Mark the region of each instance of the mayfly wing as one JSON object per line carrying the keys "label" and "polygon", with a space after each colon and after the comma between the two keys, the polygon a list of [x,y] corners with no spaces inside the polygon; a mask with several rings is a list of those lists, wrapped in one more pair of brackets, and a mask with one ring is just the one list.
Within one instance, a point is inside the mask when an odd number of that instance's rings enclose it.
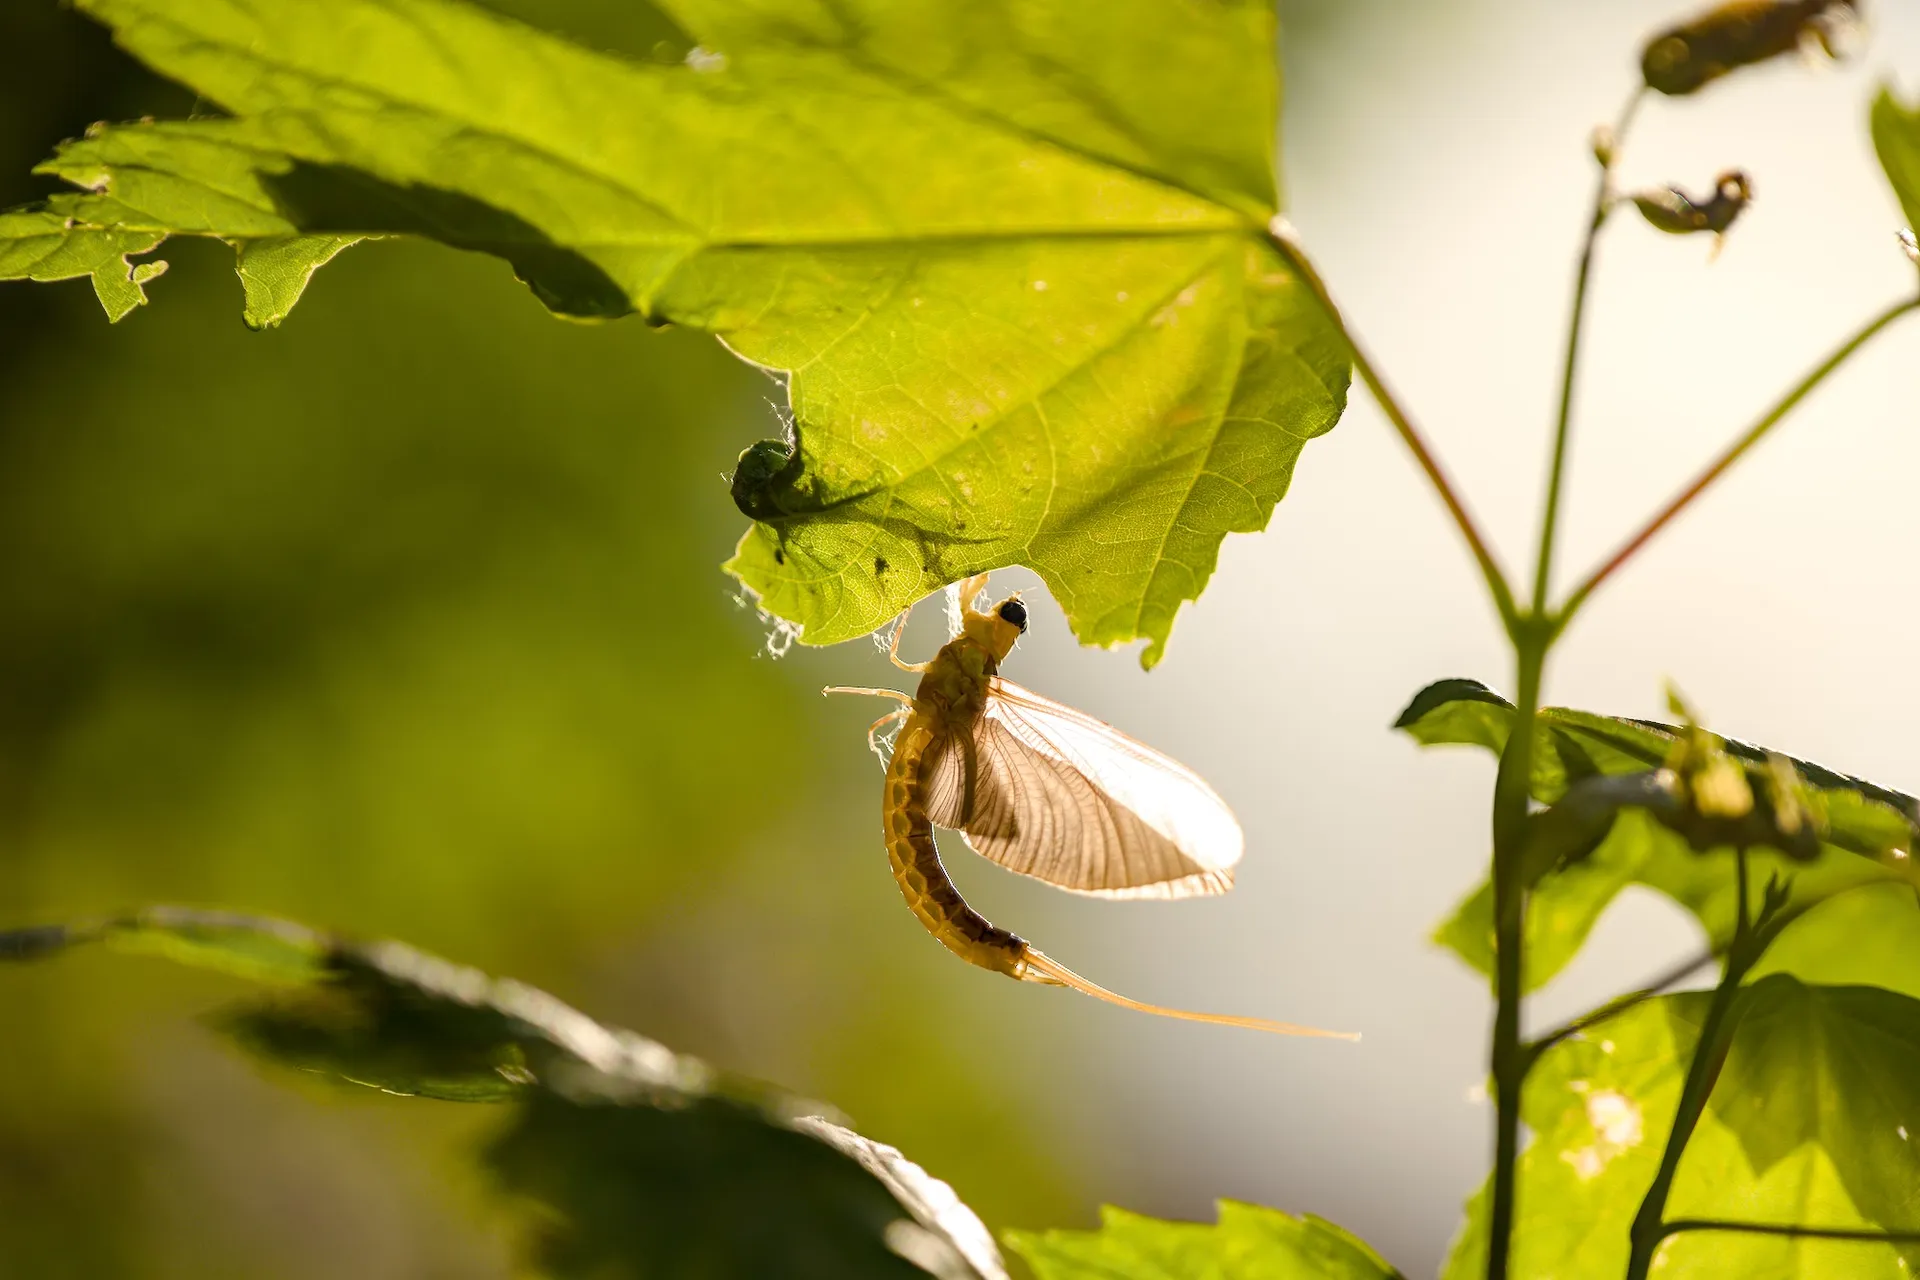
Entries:
{"label": "mayfly wing", "polygon": [[[929,812],[934,822],[960,829],[974,850],[1012,870],[1073,891],[1119,898],[1177,898],[1226,892],[1245,846],[1240,828],[1219,796],[1190,769],[1086,714],[996,677],[990,681],[985,709],[967,742],[948,741],[931,777]],[[972,804],[964,805],[967,756],[973,759]]]}

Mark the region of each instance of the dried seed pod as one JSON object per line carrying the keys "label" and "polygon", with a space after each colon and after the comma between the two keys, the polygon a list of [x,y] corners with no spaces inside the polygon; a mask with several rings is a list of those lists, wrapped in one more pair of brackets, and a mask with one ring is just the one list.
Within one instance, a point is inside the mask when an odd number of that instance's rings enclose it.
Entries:
{"label": "dried seed pod", "polygon": [[1729,170],[1716,177],[1714,194],[1706,200],[1696,200],[1675,186],[1631,194],[1630,198],[1648,223],[1661,231],[1678,235],[1706,233],[1722,236],[1753,199],[1752,182],[1742,170]]}
{"label": "dried seed pod", "polygon": [[1729,0],[1691,20],[1653,36],[1643,50],[1642,68],[1645,85],[1659,93],[1677,96],[1691,94],[1734,70],[1815,46],[1836,57],[1841,37],[1859,23],[1859,0]]}

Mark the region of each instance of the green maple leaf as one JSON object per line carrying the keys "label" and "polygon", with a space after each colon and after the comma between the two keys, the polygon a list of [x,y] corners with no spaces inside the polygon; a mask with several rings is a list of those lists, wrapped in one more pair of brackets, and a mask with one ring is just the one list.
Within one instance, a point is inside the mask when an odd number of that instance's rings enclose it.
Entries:
{"label": "green maple leaf", "polygon": [[284,318],[316,266],[361,237],[408,233],[503,257],[556,312],[596,319],[630,313],[705,329],[787,380],[796,437],[789,460],[753,473],[735,495],[755,522],[727,567],[813,644],[871,631],[927,592],[970,573],[1020,562],[1040,572],[1086,644],[1151,640],[1142,661],[1158,660],[1179,606],[1205,587],[1225,533],[1264,528],[1306,441],[1332,427],[1345,405],[1345,345],[1270,245],[1278,94],[1272,11],[1263,3],[868,0],[834,6],[685,0],[672,13],[697,46],[679,66],[627,63],[448,0],[81,0],[127,48],[234,118],[109,128],[66,148],[44,168],[87,189],[47,206],[74,234],[211,235],[235,243],[256,327]]}
{"label": "green maple leaf", "polygon": [[724,1276],[789,1275],[817,1280],[908,1280],[931,1273],[946,1280],[1008,1280],[986,1226],[946,1186],[894,1150],[835,1123],[819,1104],[725,1072],[624,1029],[602,1025],[543,991],[455,964],[396,942],[358,942],[269,918],[161,906],[121,918],[0,932],[0,963],[43,960],[72,949],[98,945],[269,983],[269,996],[225,1010],[214,1021],[249,1052],[349,1088],[457,1102],[503,1104],[510,1114],[485,1153],[486,1167],[504,1192],[540,1209],[527,1246],[542,1275],[600,1280],[667,1273]]}

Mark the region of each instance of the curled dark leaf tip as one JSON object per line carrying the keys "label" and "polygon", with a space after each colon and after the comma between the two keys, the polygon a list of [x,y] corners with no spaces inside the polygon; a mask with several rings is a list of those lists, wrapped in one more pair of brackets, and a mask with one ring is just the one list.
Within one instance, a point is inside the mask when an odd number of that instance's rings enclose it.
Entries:
{"label": "curled dark leaf tip", "polygon": [[1723,237],[1736,220],[1753,201],[1753,186],[1747,174],[1737,169],[1723,172],[1715,179],[1713,195],[1698,200],[1676,186],[1635,193],[1629,197],[1646,221],[1655,228],[1669,234],[1682,235],[1705,233]]}

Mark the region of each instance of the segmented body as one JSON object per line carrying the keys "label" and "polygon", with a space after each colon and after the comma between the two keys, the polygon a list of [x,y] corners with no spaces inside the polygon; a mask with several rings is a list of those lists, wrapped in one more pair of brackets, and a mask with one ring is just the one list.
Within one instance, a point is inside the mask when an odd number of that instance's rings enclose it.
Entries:
{"label": "segmented body", "polygon": [[971,964],[1019,978],[1028,946],[1019,936],[993,925],[965,902],[950,879],[940,859],[926,805],[927,772],[923,767],[928,749],[936,740],[936,731],[921,714],[914,713],[898,737],[888,772],[883,812],[888,853],[893,874],[911,910],[944,946]]}
{"label": "segmented body", "polygon": [[890,760],[883,799],[885,841],[893,874],[911,910],[944,946],[971,964],[1018,978],[1033,979],[1026,961],[1031,950],[1024,939],[991,923],[964,901],[941,862],[927,808],[932,748],[951,735],[965,736],[984,707],[987,683],[997,664],[985,649],[964,636],[946,645],[928,666]]}

